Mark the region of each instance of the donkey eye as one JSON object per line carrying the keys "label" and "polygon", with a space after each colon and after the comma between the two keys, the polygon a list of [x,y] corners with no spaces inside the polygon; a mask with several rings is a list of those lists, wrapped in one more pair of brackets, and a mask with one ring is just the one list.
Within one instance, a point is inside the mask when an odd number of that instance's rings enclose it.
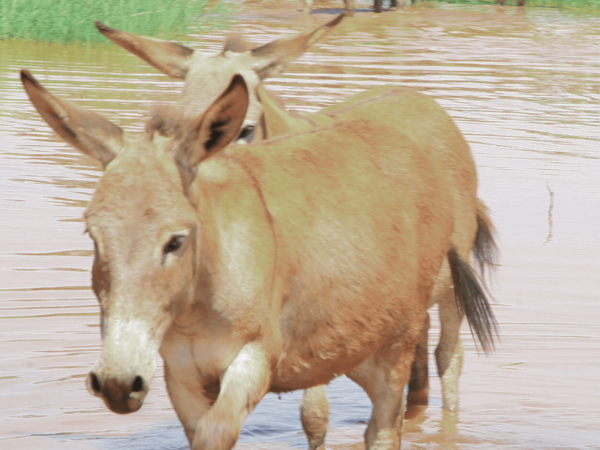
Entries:
{"label": "donkey eye", "polygon": [[185,240],[185,236],[177,235],[178,236],[173,236],[169,242],[168,242],[164,248],[164,254],[170,253],[175,251],[179,249],[181,247]]}
{"label": "donkey eye", "polygon": [[255,127],[252,125],[247,125],[247,126],[243,128],[238,137],[238,139],[246,139],[250,138],[249,140],[251,140],[251,136],[253,134]]}

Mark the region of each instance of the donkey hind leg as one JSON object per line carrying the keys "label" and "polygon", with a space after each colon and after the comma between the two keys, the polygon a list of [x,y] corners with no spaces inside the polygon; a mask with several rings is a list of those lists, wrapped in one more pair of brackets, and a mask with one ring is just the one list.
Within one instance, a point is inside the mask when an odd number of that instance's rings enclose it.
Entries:
{"label": "donkey hind leg", "polygon": [[382,6],[383,0],[374,0],[374,12],[379,13],[381,13],[382,9]]}
{"label": "donkey hind leg", "polygon": [[430,319],[428,313],[426,319],[422,328],[415,352],[415,357],[412,365],[410,379],[408,389],[407,403],[409,407],[415,405],[427,405],[429,392],[428,365],[428,333],[430,326]]}
{"label": "donkey hind leg", "polygon": [[[443,386],[444,394],[444,407],[449,408],[456,408],[458,402],[457,393],[458,378],[462,367],[463,350],[459,340],[459,331],[462,318],[466,316],[472,333],[479,343],[484,351],[488,352],[494,348],[494,341],[497,336],[497,323],[484,289],[475,273],[467,261],[461,257],[456,248],[452,247],[447,254],[447,258],[451,271],[453,281],[454,303],[446,294],[439,303],[440,307],[440,319],[442,326],[442,334],[440,340],[440,344],[436,350],[436,359],[443,385],[447,383],[448,387]],[[452,386],[456,387],[453,392]]]}
{"label": "donkey hind leg", "polygon": [[366,450],[398,450],[400,445],[405,407],[405,399],[404,390],[409,378],[413,356],[418,337],[415,332],[414,336],[403,336],[402,340],[390,342],[379,351],[347,374],[347,376],[361,386],[369,396],[373,404],[373,409],[370,421],[365,434]]}
{"label": "donkey hind leg", "polygon": [[301,419],[303,427],[308,439],[310,450],[316,450],[324,445],[325,437],[327,431],[329,420],[329,404],[326,397],[325,385],[320,385],[305,390],[300,409],[301,411]]}
{"label": "donkey hind leg", "polygon": [[444,408],[454,410],[458,407],[459,399],[459,378],[462,370],[463,358],[463,349],[459,334],[461,325],[464,315],[458,308],[456,302],[453,289],[448,289],[443,297],[439,300],[439,316],[441,327],[441,333],[439,342],[435,352],[436,363],[442,386],[442,395]]}

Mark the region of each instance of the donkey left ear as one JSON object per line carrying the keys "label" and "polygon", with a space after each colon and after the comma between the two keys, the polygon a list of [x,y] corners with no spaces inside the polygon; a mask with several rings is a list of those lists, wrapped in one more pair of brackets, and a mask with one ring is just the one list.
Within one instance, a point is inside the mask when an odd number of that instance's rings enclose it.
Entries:
{"label": "donkey left ear", "polygon": [[21,79],[24,87],[32,103],[42,117],[59,136],[83,153],[101,162],[104,168],[113,160],[123,146],[123,133],[122,129],[95,113],[76,106],[52,95],[26,70],[21,70]]}
{"label": "donkey left ear", "polygon": [[248,107],[249,99],[247,86],[242,76],[237,73],[233,78],[228,88],[207,110],[199,119],[194,121],[176,137],[176,142],[172,148],[173,157],[181,167],[190,170],[194,169],[202,160],[224,148],[238,136]]}

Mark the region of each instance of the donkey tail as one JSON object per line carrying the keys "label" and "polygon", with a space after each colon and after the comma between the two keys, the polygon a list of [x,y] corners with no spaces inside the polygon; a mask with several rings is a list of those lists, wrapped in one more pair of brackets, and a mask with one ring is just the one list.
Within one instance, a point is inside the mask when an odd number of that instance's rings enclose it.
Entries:
{"label": "donkey tail", "polygon": [[484,289],[479,280],[476,274],[468,262],[463,260],[454,246],[452,246],[447,254],[453,280],[456,303],[458,308],[466,315],[472,334],[477,336],[477,338],[486,353],[494,349],[494,340],[497,335],[497,323]]}
{"label": "donkey tail", "polygon": [[495,229],[489,217],[489,210],[478,197],[476,206],[477,212],[477,224],[478,226],[473,247],[473,253],[482,277],[485,277],[486,269],[489,274],[495,268],[498,254],[498,248],[494,238]]}

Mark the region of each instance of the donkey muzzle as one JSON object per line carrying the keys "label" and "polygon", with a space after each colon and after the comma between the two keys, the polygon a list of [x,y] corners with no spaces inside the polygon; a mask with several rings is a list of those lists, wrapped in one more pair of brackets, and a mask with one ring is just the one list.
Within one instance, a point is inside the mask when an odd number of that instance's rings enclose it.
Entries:
{"label": "donkey muzzle", "polygon": [[139,375],[133,375],[125,377],[103,377],[91,370],[86,380],[86,386],[90,394],[102,398],[109,409],[115,413],[124,414],[131,413],[139,410],[148,391],[149,387],[149,382]]}

